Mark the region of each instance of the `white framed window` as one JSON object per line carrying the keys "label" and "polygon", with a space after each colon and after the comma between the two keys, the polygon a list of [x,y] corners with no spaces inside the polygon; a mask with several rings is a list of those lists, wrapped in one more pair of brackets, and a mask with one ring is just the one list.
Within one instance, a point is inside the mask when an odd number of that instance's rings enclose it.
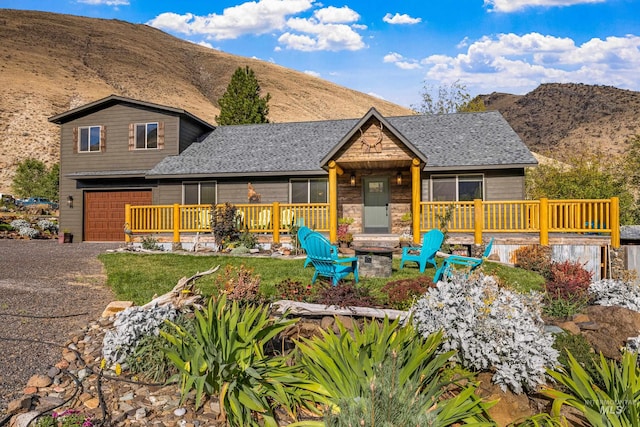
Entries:
{"label": "white framed window", "polygon": [[85,127],[78,127],[78,145],[77,150],[79,153],[96,152],[101,152],[101,142],[102,126],[87,126]]}
{"label": "white framed window", "polygon": [[290,184],[290,199],[291,203],[328,203],[328,179],[291,179]]}
{"label": "white framed window", "polygon": [[158,122],[153,122],[151,123],[139,123],[135,124],[135,149],[158,149]]}
{"label": "white framed window", "polygon": [[431,201],[470,201],[476,199],[484,199],[484,177],[480,174],[473,175],[453,175],[431,176]]}
{"label": "white framed window", "polygon": [[203,182],[183,182],[183,204],[208,204],[215,205],[217,202],[217,189],[215,181],[207,181]]}

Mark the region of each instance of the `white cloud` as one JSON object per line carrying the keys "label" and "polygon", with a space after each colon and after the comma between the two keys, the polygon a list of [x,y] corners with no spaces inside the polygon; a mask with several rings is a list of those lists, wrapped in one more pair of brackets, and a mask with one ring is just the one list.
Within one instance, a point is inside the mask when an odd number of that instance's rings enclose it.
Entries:
{"label": "white cloud", "polygon": [[382,96],[374,92],[368,92],[367,94],[374,97],[384,100],[386,99]]}
{"label": "white cloud", "polygon": [[421,22],[423,20],[420,18],[413,18],[406,14],[402,14],[396,13],[395,15],[391,15],[391,13],[387,13],[383,18],[383,21],[390,24],[409,24],[413,25]]}
{"label": "white cloud", "polygon": [[321,74],[315,71],[307,70],[304,71],[304,73],[311,76],[320,78],[321,76]]}
{"label": "white cloud", "polygon": [[490,11],[507,13],[519,11],[531,7],[557,7],[570,6],[578,4],[599,3],[605,2],[607,0],[484,0],[484,5],[490,7]]}
{"label": "white cloud", "polygon": [[287,25],[293,32],[287,32],[283,34],[278,38],[278,42],[288,49],[304,51],[330,51],[349,50],[353,51],[363,49],[365,45],[360,34],[355,31],[351,26],[343,24],[329,24],[320,22],[314,18],[309,19],[299,18],[291,18],[287,21]]}
{"label": "white cloud", "polygon": [[93,5],[102,5],[113,6],[130,5],[129,0],[77,0],[78,3],[81,3]]}
{"label": "white cloud", "polygon": [[188,13],[181,15],[169,12],[161,14],[147,23],[148,25],[169,31],[185,34],[191,34],[205,35],[217,40],[228,39],[234,39],[246,34],[264,34],[276,30],[282,30],[285,26],[287,17],[309,10],[313,4],[313,0],[260,0],[256,2],[247,2],[225,9],[221,15],[215,14],[204,16],[199,16]]}
{"label": "white cloud", "polygon": [[356,12],[347,6],[343,6],[342,8],[338,8],[331,6],[326,8],[320,9],[314,12],[314,16],[319,22],[324,23],[350,23],[358,21],[360,19],[360,15]]}
{"label": "white cloud", "polygon": [[[455,56],[439,55],[432,55],[422,60],[421,64],[427,68],[426,79],[444,83],[459,80],[469,87],[475,87],[480,91],[491,91],[498,90],[522,93],[533,89],[543,82],[569,82],[611,85],[622,88],[634,88],[637,84],[637,71],[640,67],[640,36],[631,35],[601,39],[594,38],[578,46],[573,40],[534,33],[524,35],[502,34],[495,37],[484,37],[470,44],[465,52]],[[408,60],[399,56],[393,63]]]}
{"label": "white cloud", "polygon": [[422,68],[420,64],[417,60],[413,59],[407,59],[398,53],[392,52],[383,57],[383,63],[392,63],[401,69],[408,70],[417,69]]}

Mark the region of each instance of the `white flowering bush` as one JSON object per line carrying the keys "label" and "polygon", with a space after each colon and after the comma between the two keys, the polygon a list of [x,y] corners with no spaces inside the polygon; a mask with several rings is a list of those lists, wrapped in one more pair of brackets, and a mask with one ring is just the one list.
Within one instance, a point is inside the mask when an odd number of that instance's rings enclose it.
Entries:
{"label": "white flowering bush", "polygon": [[504,390],[508,388],[518,394],[544,383],[546,368],[557,366],[558,352],[552,346],[554,340],[553,335],[544,331],[544,325],[540,315],[540,294],[523,295],[498,287],[492,277],[480,276],[468,279],[455,276],[451,282],[440,282],[436,288],[431,288],[412,308],[413,322],[418,332],[425,337],[442,329],[445,337],[442,351],[457,350],[455,358],[466,368],[478,371],[495,371],[492,381]]}
{"label": "white flowering bush", "polygon": [[45,219],[42,219],[37,222],[37,227],[44,232],[48,231],[49,232],[53,234],[57,234],[58,232],[58,225],[56,222]]}
{"label": "white flowering bush", "polygon": [[165,320],[174,320],[179,313],[172,305],[164,305],[162,306],[156,306],[146,309],[139,307],[130,307],[117,314],[116,320],[114,322],[114,329],[107,331],[103,340],[103,357],[106,361],[108,365],[119,364],[123,363],[128,355],[134,351],[141,338],[148,335],[153,335],[157,336],[159,333],[159,328]]}
{"label": "white flowering bush", "polygon": [[588,289],[589,293],[593,300],[593,304],[607,306],[619,306],[627,308],[634,311],[640,312],[640,287],[631,283],[618,280],[608,279],[603,279],[591,284]]}

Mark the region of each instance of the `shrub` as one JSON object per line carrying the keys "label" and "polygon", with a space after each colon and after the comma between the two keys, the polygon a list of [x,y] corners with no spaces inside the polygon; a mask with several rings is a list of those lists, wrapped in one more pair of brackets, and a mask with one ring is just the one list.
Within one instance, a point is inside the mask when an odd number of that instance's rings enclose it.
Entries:
{"label": "shrub", "polygon": [[303,339],[297,345],[301,353],[300,362],[306,371],[327,391],[330,402],[336,407],[330,407],[326,416],[327,426],[343,426],[450,425],[463,421],[482,421],[483,405],[473,393],[475,387],[469,383],[454,398],[446,399],[445,394],[451,384],[441,379],[441,371],[454,352],[437,353],[442,341],[442,333],[435,333],[424,338],[417,336],[412,324],[401,326],[399,320],[391,322],[386,317],[382,322],[372,321],[364,324],[362,328],[349,331],[337,320],[338,334],[330,330],[310,339]]}
{"label": "shrub", "polygon": [[270,319],[268,307],[257,306],[240,307],[236,301],[229,305],[224,294],[218,299],[211,298],[204,310],[195,312],[194,332],[190,332],[177,325],[173,327],[173,333],[161,332],[170,344],[166,354],[178,370],[181,378],[181,404],[195,391],[195,409],[201,408],[204,396],[218,395],[223,416],[230,426],[277,426],[276,409],[280,407],[293,417],[297,418],[297,408],[301,405],[313,413],[319,413],[314,404],[324,399],[317,391],[319,387],[307,379],[306,374],[298,367],[289,365],[284,356],[269,356],[265,354],[265,345],[295,321],[281,318]]}
{"label": "shrub", "polygon": [[405,310],[409,309],[413,304],[416,298],[424,294],[431,285],[433,280],[425,276],[418,276],[417,278],[405,279],[389,282],[381,289],[388,297],[388,303],[393,309]]}
{"label": "shrub", "polygon": [[39,231],[31,227],[21,227],[18,231],[19,235],[24,237],[28,237],[32,239],[38,237],[40,233]]}
{"label": "shrub", "polygon": [[147,236],[143,236],[142,238],[141,245],[143,249],[155,251],[162,250],[162,246],[158,245],[158,241],[153,235],[149,235]]}
{"label": "shrub", "polygon": [[377,307],[381,305],[376,301],[374,297],[370,296],[368,288],[361,287],[357,287],[350,283],[340,283],[336,286],[331,286],[327,288],[324,288],[319,291],[315,302],[319,304],[329,305],[333,305],[341,307],[357,306],[366,307]]}
{"label": "shrub", "polygon": [[[177,373],[177,371],[168,358],[165,351],[168,347],[167,341],[159,334],[149,334],[142,337],[138,342],[134,350],[126,357],[125,361],[131,372],[137,374],[143,378],[155,382],[164,382]],[[193,331],[193,323],[192,319],[184,315],[179,315],[173,322],[188,331]],[[172,327],[169,323],[163,322],[159,327],[159,331],[170,332]]]}
{"label": "shrub", "polygon": [[566,369],[570,369],[570,361],[569,354],[571,354],[577,361],[593,378],[597,372],[596,366],[597,358],[591,346],[584,336],[580,334],[573,334],[568,332],[564,332],[555,335],[555,340],[553,346],[559,352],[558,363]]}
{"label": "shrub", "polygon": [[12,221],[11,220],[10,225],[14,230],[18,230],[22,228],[26,228],[31,226],[31,224],[27,221],[23,219],[16,219]]}
{"label": "shrub", "polygon": [[91,417],[82,415],[79,410],[73,409],[68,409],[59,413],[53,411],[51,415],[44,415],[38,418],[34,425],[36,427],[92,427],[93,425]]}
{"label": "shrub", "polygon": [[413,321],[419,333],[425,336],[442,329],[445,337],[443,351],[457,350],[456,359],[466,368],[479,371],[496,370],[492,380],[503,389],[509,388],[516,393],[523,393],[523,388],[532,389],[544,382],[545,367],[556,365],[558,352],[552,348],[553,336],[544,331],[544,325],[540,315],[540,295],[532,293],[526,296],[498,287],[492,277],[481,276],[466,281],[457,276],[450,282],[440,282],[436,288],[430,288],[413,308]]}
{"label": "shrub", "polygon": [[130,307],[117,314],[113,325],[115,329],[106,331],[103,341],[103,356],[108,364],[121,364],[134,350],[143,337],[149,335],[158,335],[160,326],[166,320],[174,320],[179,312],[171,305],[164,305],[162,306],[156,306],[146,309],[139,307]]}
{"label": "shrub", "polygon": [[239,235],[238,224],[236,214],[237,208],[228,202],[223,205],[216,206],[213,208],[211,228],[215,238],[216,243],[224,247],[231,242],[237,240]]}
{"label": "shrub", "polygon": [[553,297],[547,293],[543,300],[543,305],[542,309],[545,315],[556,318],[563,319],[569,318],[574,315],[580,313],[588,304],[589,298],[585,296],[580,298],[566,299]]}
{"label": "shrub", "polygon": [[261,279],[259,275],[254,275],[252,269],[248,269],[243,265],[236,267],[232,265],[227,265],[223,274],[218,274],[214,280],[216,287],[226,294],[228,299],[232,301],[237,301],[243,304],[253,304],[262,302],[263,298],[260,292],[260,285]]}
{"label": "shrub", "polygon": [[37,227],[44,232],[49,232],[53,234],[57,234],[58,232],[58,224],[55,222],[46,219],[42,219],[37,222]]}
{"label": "shrub", "polygon": [[588,291],[593,300],[593,304],[608,306],[619,306],[627,308],[634,311],[640,312],[640,286],[630,283],[622,281],[609,279],[604,279],[593,283],[589,286]]}
{"label": "shrub", "polygon": [[545,245],[541,245],[536,245],[524,246],[517,249],[514,253],[515,261],[514,266],[520,268],[538,273],[546,279],[551,278],[552,252],[551,246]]}
{"label": "shrub", "polygon": [[276,294],[279,298],[293,301],[304,302],[313,302],[316,294],[313,292],[313,288],[310,284],[304,285],[302,282],[289,279],[285,279],[275,285],[276,289]]}
{"label": "shrub", "polygon": [[586,270],[581,263],[567,260],[561,263],[553,263],[551,267],[550,278],[545,285],[546,291],[552,298],[560,298],[571,301],[585,298],[588,294],[588,290],[592,277],[592,273]]}

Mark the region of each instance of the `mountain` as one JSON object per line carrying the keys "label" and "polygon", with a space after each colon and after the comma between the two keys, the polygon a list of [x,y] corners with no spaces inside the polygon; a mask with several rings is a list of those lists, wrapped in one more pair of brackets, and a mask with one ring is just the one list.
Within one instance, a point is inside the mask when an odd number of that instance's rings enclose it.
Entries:
{"label": "mountain", "polygon": [[234,71],[239,67],[250,66],[261,84],[262,94],[271,93],[269,119],[273,122],[305,121],[361,117],[373,106],[385,115],[404,115],[413,113],[410,109],[343,87],[315,77],[264,61],[232,55],[185,41],[148,26],[116,20],[107,20],[41,12],[0,9],[0,125],[0,192],[8,192],[17,163],[28,157],[34,157],[50,165],[58,161],[59,145],[59,128],[47,121],[48,117],[113,94],[184,109],[213,125],[219,110],[217,100],[224,92]]}
{"label": "mountain", "polygon": [[481,96],[488,110],[497,110],[501,113],[532,151],[560,160],[566,159],[584,150],[590,151],[599,150],[608,155],[621,155],[626,149],[630,139],[640,134],[640,92],[625,90],[609,86],[599,86],[579,84],[560,84],[553,83],[541,85],[533,91],[521,96],[502,93],[494,93]]}

